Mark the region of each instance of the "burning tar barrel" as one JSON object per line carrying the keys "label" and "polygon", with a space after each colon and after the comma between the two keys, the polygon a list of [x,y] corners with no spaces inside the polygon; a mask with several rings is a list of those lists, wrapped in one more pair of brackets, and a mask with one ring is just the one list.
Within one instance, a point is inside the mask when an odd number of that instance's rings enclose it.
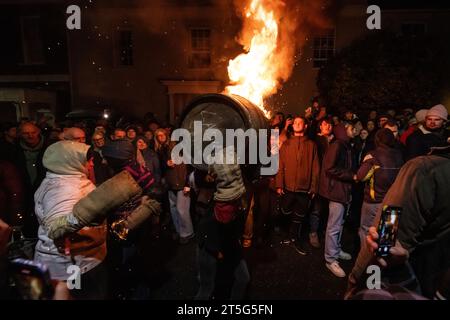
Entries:
{"label": "burning tar barrel", "polygon": [[[255,164],[252,159],[252,155],[257,157],[257,164],[259,164],[261,145],[267,153],[269,122],[262,111],[255,105],[243,97],[235,95],[213,94],[208,94],[195,98],[186,108],[181,119],[181,128],[186,129],[190,133],[192,146],[191,161],[195,152],[204,151],[207,146],[211,144],[211,140],[218,141],[214,138],[208,141],[201,138],[209,129],[214,129],[221,132],[223,139],[223,146],[229,146],[230,144],[225,137],[232,132],[242,131],[249,135],[250,131],[256,133],[256,139],[245,138],[245,164]],[[198,169],[205,170],[207,167],[202,156],[202,163],[190,161]],[[235,150],[239,150],[237,143],[237,139],[234,139]],[[258,148],[255,155],[255,147]],[[202,140],[200,145],[198,139]]]}

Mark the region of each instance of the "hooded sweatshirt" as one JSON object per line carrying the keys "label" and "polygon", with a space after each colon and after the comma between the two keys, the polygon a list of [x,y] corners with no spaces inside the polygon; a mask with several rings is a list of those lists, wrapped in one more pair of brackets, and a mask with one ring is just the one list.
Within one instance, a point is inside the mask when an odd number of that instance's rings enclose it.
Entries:
{"label": "hooded sweatshirt", "polygon": [[71,141],[60,141],[48,147],[43,158],[43,164],[48,170],[46,177],[41,184],[35,194],[35,211],[39,223],[38,240],[35,253],[35,260],[47,265],[52,279],[65,280],[70,276],[66,269],[71,265],[75,264],[80,267],[82,273],[89,271],[101,263],[106,255],[106,224],[96,227],[85,227],[79,231],[68,236],[65,241],[55,242],[48,237],[48,225],[51,220],[60,216],[69,215],[72,211],[75,204],[96,188],[88,178],[85,166],[87,160],[86,156],[89,146],[85,144]]}

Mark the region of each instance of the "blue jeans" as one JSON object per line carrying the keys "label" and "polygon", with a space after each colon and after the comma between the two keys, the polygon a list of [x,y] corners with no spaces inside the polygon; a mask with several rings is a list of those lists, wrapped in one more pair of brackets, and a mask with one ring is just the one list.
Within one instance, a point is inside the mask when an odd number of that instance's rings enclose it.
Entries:
{"label": "blue jeans", "polygon": [[173,222],[175,228],[180,237],[188,237],[192,235],[194,231],[190,214],[190,196],[184,194],[182,190],[178,191],[168,190],[169,197],[170,209]]}
{"label": "blue jeans", "polygon": [[340,240],[343,227],[345,212],[345,206],[341,203],[330,201],[329,204],[329,214],[327,226],[326,230],[325,245],[325,259],[328,264],[330,264],[338,259],[341,248]]}
{"label": "blue jeans", "polygon": [[361,246],[365,245],[366,237],[368,233],[369,228],[372,226],[376,215],[381,205],[381,203],[373,203],[363,202],[363,204],[361,212],[361,218],[360,223],[359,234],[361,242]]}

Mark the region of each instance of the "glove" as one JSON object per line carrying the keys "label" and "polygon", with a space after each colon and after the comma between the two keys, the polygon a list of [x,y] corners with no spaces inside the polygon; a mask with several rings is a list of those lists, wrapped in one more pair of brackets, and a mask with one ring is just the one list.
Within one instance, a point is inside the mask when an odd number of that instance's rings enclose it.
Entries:
{"label": "glove", "polygon": [[161,207],[159,202],[146,196],[144,196],[140,205],[127,217],[126,222],[127,227],[130,231],[136,228],[151,216],[154,215],[159,215],[161,211]]}
{"label": "glove", "polygon": [[71,214],[58,217],[50,221],[47,226],[49,239],[57,239],[69,233],[75,232],[86,226],[96,226],[101,224],[109,212],[126,202],[132,198],[141,194],[142,190],[132,177],[127,171],[123,171],[103,183],[97,188],[76,203]]}
{"label": "glove", "polygon": [[159,215],[161,211],[161,207],[159,202],[146,196],[144,196],[141,201],[141,204],[134,210],[124,219],[121,219],[112,223],[111,228],[112,232],[119,238],[126,241],[130,230],[134,230],[152,215]]}

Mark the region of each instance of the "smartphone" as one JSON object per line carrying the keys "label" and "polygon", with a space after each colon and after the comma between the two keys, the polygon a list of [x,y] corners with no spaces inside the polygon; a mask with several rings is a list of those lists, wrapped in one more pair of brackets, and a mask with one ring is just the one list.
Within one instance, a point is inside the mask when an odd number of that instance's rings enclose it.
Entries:
{"label": "smartphone", "polygon": [[19,258],[12,261],[11,264],[11,272],[15,283],[20,295],[21,295],[24,300],[51,300],[54,294],[54,290],[51,281],[50,275],[48,269],[45,265],[29,260]]}
{"label": "smartphone", "polygon": [[383,257],[388,256],[390,248],[395,245],[396,237],[397,239],[398,227],[399,219],[401,214],[402,208],[398,207],[390,206],[385,206],[383,209],[380,221],[377,232],[379,236],[378,241],[378,248],[376,252],[376,256]]}

